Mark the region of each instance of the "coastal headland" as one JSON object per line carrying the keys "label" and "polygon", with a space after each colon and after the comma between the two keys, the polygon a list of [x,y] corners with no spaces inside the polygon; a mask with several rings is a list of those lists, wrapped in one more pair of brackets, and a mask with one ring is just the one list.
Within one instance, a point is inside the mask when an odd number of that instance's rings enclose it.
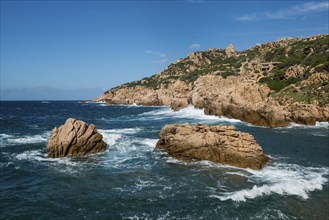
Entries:
{"label": "coastal headland", "polygon": [[329,35],[324,34],[305,38],[283,38],[277,41],[258,44],[251,48],[241,51],[236,51],[231,43],[226,49],[212,49],[190,53],[187,57],[179,59],[167,67],[161,72],[137,81],[127,83],[108,90],[92,101],[104,101],[109,104],[134,104],[148,106],[169,106],[174,110],[178,110],[192,104],[195,108],[204,109],[205,114],[220,116],[237,119],[259,126],[274,127],[283,127],[295,123],[307,125],[315,125],[317,121],[322,122],[329,122]]}

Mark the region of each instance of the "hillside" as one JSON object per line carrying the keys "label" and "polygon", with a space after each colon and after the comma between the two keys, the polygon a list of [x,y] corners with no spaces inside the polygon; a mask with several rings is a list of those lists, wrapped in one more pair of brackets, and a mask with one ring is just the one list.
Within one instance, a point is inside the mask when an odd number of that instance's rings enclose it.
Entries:
{"label": "hillside", "polygon": [[329,35],[318,35],[307,38],[286,38],[276,41],[257,45],[244,51],[235,51],[234,46],[230,45],[225,49],[212,49],[190,53],[187,57],[179,59],[165,68],[162,72],[140,80],[124,84],[107,91],[93,101],[105,101],[110,104],[166,105],[176,110],[191,104],[198,108],[203,108],[207,114],[236,118],[253,124],[273,127],[280,126],[285,126],[293,122],[304,124],[313,124],[317,121],[329,121]]}

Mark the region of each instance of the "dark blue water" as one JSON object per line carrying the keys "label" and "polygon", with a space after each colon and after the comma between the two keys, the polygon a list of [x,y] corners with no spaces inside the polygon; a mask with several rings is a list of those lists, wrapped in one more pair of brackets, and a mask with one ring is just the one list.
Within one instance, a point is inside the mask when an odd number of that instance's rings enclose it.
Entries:
{"label": "dark blue water", "polygon": [[[329,197],[329,131],[326,124],[313,127],[296,127],[272,129],[250,126],[238,121],[203,115],[202,111],[189,107],[178,112],[172,112],[166,107],[110,106],[98,103],[60,102],[1,102],[0,123],[0,219],[188,219],[328,219]],[[267,154],[272,158],[269,164],[261,171],[256,171],[213,164],[209,162],[181,163],[154,149],[161,127],[166,124],[180,122],[235,125],[238,130],[251,133]],[[79,119],[95,124],[109,146],[105,153],[79,158],[50,159],[46,157],[46,142],[52,128],[63,124],[68,117]]]}

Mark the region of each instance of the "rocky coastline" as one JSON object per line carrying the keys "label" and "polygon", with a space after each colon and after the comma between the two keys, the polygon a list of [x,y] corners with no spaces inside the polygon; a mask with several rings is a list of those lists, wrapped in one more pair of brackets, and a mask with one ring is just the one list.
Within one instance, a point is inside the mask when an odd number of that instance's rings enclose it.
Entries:
{"label": "rocky coastline", "polygon": [[[230,45],[225,49],[210,49],[206,51],[190,53],[186,58],[182,58],[170,65],[162,72],[141,80],[122,85],[109,90],[92,101],[104,101],[110,104],[134,104],[148,106],[169,106],[174,110],[178,110],[192,104],[195,108],[204,109],[205,114],[220,116],[237,119],[259,126],[274,127],[284,127],[294,123],[306,125],[313,125],[317,122],[329,122],[329,47],[327,43],[329,39],[329,35],[320,35],[315,37],[305,38],[288,38],[255,46],[247,50],[240,52],[235,51],[234,46]],[[300,53],[301,59],[295,59],[296,53]]]}

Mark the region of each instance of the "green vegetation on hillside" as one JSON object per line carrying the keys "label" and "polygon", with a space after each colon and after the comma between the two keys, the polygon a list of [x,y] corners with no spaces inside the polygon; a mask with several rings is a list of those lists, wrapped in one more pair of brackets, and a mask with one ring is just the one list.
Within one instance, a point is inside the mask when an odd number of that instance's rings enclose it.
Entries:
{"label": "green vegetation on hillside", "polygon": [[[310,103],[316,100],[321,104],[328,103],[329,89],[329,84],[324,84],[314,85],[306,87],[301,87],[302,80],[307,80],[309,76],[316,72],[329,73],[329,35],[325,35],[314,39],[300,39],[294,38],[281,41],[267,43],[253,47],[244,51],[237,52],[235,56],[228,57],[224,49],[212,49],[205,51],[199,51],[192,54],[169,65],[162,73],[136,81],[125,84],[119,87],[128,87],[143,86],[148,88],[157,89],[161,86],[166,87],[177,80],[181,80],[187,83],[193,83],[201,76],[210,74],[226,78],[233,75],[239,75],[242,71],[252,74],[256,74],[257,77],[262,76],[257,82],[266,84],[272,91],[272,95],[280,100],[287,97],[300,102]],[[303,68],[303,73],[297,77],[289,77],[285,75],[288,69],[297,65]],[[277,66],[268,70],[259,69],[259,64],[266,62],[278,62]],[[300,90],[295,88],[301,86]]]}

